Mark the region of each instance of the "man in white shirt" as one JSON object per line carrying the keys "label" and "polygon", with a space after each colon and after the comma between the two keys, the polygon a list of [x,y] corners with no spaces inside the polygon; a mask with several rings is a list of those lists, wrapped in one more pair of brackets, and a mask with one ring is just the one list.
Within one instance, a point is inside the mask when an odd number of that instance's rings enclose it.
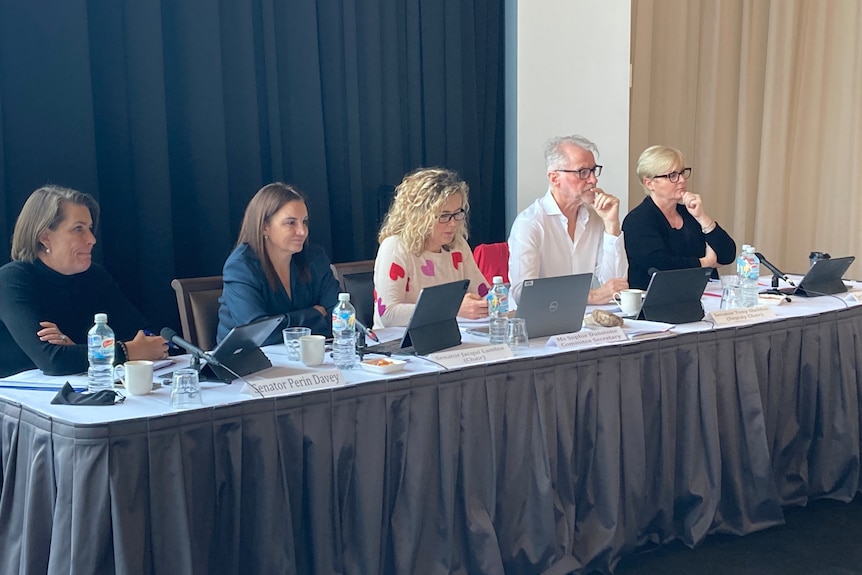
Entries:
{"label": "man in white shirt", "polygon": [[518,215],[512,227],[508,241],[509,251],[510,296],[515,303],[519,301],[523,280],[593,272],[593,288],[590,292],[588,304],[610,304],[613,293],[628,288],[627,275],[628,267],[619,215],[619,199],[595,186],[602,167],[596,164],[597,146],[583,136],[567,136],[552,139],[546,144],[545,155],[549,185],[547,193]]}

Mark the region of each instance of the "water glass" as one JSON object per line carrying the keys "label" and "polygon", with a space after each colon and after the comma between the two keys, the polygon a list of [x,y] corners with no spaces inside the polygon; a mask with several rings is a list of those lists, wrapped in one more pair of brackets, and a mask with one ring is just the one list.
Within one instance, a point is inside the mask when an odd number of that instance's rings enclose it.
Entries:
{"label": "water glass", "polygon": [[740,286],[739,277],[736,275],[726,275],[721,277],[722,295],[721,300],[720,309],[735,309],[741,307],[740,302]]}
{"label": "water glass", "polygon": [[489,323],[489,338],[491,344],[499,344],[506,343],[507,338],[508,322],[507,317],[491,317]]}
{"label": "water glass", "polygon": [[507,342],[513,352],[520,350],[524,350],[529,349],[529,340],[526,325],[526,320],[523,318],[513,318],[508,319]]}
{"label": "water glass", "polygon": [[311,328],[305,327],[291,327],[283,329],[283,339],[287,352],[287,356],[288,360],[297,362],[300,361],[300,338],[303,336],[311,335]]}
{"label": "water glass", "polygon": [[197,370],[190,368],[177,369],[173,374],[173,378],[171,394],[171,407],[175,409],[186,409],[202,407],[201,387],[199,381],[199,375]]}

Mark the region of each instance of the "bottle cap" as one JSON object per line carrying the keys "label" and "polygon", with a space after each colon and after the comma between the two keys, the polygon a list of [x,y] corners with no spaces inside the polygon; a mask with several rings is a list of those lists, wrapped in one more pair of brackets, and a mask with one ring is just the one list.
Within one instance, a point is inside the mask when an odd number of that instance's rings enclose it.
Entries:
{"label": "bottle cap", "polygon": [[97,323],[107,323],[107,314],[105,313],[96,313],[94,317],[94,322]]}
{"label": "bottle cap", "polygon": [[492,283],[495,284],[501,284],[503,283],[503,279],[502,276],[494,276],[492,280]]}
{"label": "bottle cap", "polygon": [[754,246],[747,246],[745,249],[746,253],[751,253],[751,254],[755,253],[756,249]]}
{"label": "bottle cap", "polygon": [[744,252],[748,250],[751,246],[748,244],[743,244],[742,247],[742,251]]}
{"label": "bottle cap", "polygon": [[348,293],[339,293],[338,296],[338,301],[342,302],[345,301],[350,301],[350,294]]}

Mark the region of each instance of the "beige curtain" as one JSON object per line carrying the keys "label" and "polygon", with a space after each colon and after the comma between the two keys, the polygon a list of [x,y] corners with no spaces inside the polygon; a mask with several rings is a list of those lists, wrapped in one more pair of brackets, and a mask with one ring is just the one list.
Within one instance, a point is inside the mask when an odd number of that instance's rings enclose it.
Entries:
{"label": "beige curtain", "polygon": [[[859,258],[846,277],[862,278],[862,40],[862,1],[852,0],[632,0],[632,52],[633,74],[630,151],[632,167],[643,148],[658,143],[680,148],[695,171],[689,188],[703,195],[706,210],[728,230],[739,245],[750,242],[787,273],[807,270],[807,254],[813,249],[830,252],[833,256],[855,255]],[[643,191],[635,180],[630,187],[630,207],[642,202]]]}

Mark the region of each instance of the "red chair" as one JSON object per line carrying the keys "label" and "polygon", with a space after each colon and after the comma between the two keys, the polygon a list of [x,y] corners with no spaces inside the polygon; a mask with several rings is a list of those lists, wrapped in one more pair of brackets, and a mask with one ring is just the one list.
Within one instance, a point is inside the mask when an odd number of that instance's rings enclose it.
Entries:
{"label": "red chair", "polygon": [[476,246],[473,252],[474,258],[481,272],[488,281],[490,286],[494,276],[502,276],[504,283],[509,283],[508,267],[509,251],[507,242],[498,242],[500,243],[482,244]]}

